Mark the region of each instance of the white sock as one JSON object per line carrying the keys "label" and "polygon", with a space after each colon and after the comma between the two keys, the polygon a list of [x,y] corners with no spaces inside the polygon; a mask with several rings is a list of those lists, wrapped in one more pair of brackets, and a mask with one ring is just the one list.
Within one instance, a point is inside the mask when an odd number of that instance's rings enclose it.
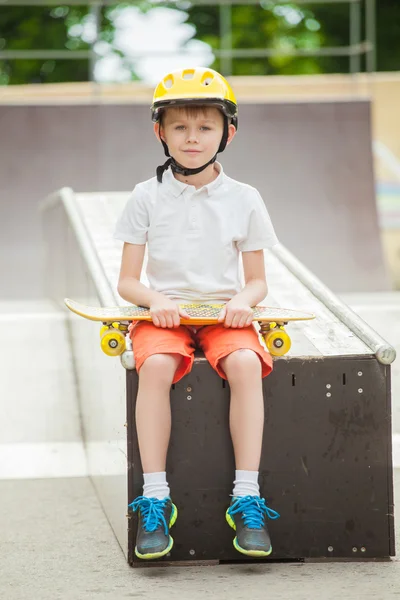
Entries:
{"label": "white sock", "polygon": [[170,495],[170,489],[166,479],[166,472],[158,472],[154,473],[144,473],[143,475],[144,479],[143,494],[144,497],[156,498],[162,500]]}
{"label": "white sock", "polygon": [[249,495],[252,496],[260,496],[258,480],[258,471],[236,470],[235,475],[234,487],[232,495],[235,497],[241,497]]}

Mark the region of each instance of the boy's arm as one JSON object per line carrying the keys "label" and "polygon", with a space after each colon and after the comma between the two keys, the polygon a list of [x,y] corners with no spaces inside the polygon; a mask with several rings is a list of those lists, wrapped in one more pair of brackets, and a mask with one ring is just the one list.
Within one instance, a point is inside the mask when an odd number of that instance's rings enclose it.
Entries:
{"label": "boy's arm", "polygon": [[162,294],[150,289],[140,282],[140,278],[142,269],[146,244],[136,244],[124,243],[118,286],[118,292],[123,299],[133,304],[148,307],[153,303],[158,300],[166,297]]}
{"label": "boy's arm", "polygon": [[264,256],[264,252],[261,248],[260,250],[242,252],[242,257],[245,282],[245,286],[241,292],[235,296],[245,303],[252,307],[255,306],[267,296],[268,292],[268,288],[266,280]]}
{"label": "boy's arm", "polygon": [[189,316],[184,309],[168,298],[163,293],[152,290],[141,283],[140,280],[146,244],[136,244],[124,243],[120,273],[118,285],[118,292],[123,299],[133,304],[150,308],[152,320],[154,325],[165,328],[179,327],[180,323],[180,317],[189,318]]}
{"label": "boy's arm", "polygon": [[252,322],[253,314],[251,307],[255,306],[266,297],[268,290],[265,273],[264,254],[263,249],[259,250],[242,252],[242,256],[245,282],[245,286],[242,291],[237,294],[226,304],[219,317],[219,322],[224,321],[225,326],[230,327],[244,327],[249,326]]}

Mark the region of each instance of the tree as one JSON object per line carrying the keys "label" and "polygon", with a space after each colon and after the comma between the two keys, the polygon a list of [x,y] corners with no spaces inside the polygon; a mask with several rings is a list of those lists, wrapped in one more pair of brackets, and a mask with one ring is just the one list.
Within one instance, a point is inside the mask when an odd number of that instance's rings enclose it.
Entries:
{"label": "tree", "polygon": [[[77,50],[87,49],[88,45],[77,39],[68,35],[68,29],[74,25],[80,23],[87,13],[87,9],[80,7],[64,7],[46,8],[34,6],[3,6],[0,10],[0,50],[65,49]],[[2,59],[0,63],[0,80],[2,84],[34,83],[72,80],[77,81],[87,79],[87,61],[81,60],[61,61],[32,59],[26,60],[11,60]]]}
{"label": "tree", "polygon": [[[289,2],[283,5],[272,0],[261,0],[260,5],[232,6],[232,45],[234,49],[249,48],[315,49],[324,47],[345,46],[349,44],[349,3],[329,4],[310,3],[306,5]],[[272,58],[234,59],[232,73],[236,75],[251,74],[298,74],[349,71],[349,57],[290,57],[282,55]],[[379,0],[377,12],[377,69],[382,71],[399,70],[400,64],[400,3],[392,0]],[[208,43],[215,49],[220,48],[219,31],[219,8],[215,6],[197,6],[193,3],[192,7],[187,10],[187,21],[196,27],[196,38]],[[221,61],[216,59],[212,66],[218,70],[221,66]],[[361,38],[365,38],[364,26]]]}
{"label": "tree", "polygon": [[[313,14],[309,9],[299,8],[292,4],[284,6],[280,5],[275,6],[273,2],[264,2],[263,6],[257,5],[232,5],[231,19],[232,27],[232,47],[236,49],[271,48],[284,50],[293,48],[306,49],[319,48],[324,42],[324,37],[320,31],[320,24],[313,18]],[[303,57],[293,58],[283,55],[271,58],[235,58],[233,62],[232,75],[255,75],[301,73],[317,73],[322,71],[313,57]],[[214,49],[220,49],[219,25],[220,15],[218,6],[194,6],[187,11],[187,22],[195,25],[197,38],[207,43]],[[223,70],[221,60],[217,58],[212,66],[217,70]]]}
{"label": "tree", "polygon": [[[377,67],[377,71],[398,71],[400,68],[400,3],[396,0],[376,0]],[[322,25],[322,30],[326,35],[328,44],[336,43],[344,44],[349,38],[348,14],[349,10],[348,5],[344,5],[313,5],[313,10],[315,17]],[[363,12],[362,21],[364,24],[364,13],[365,7],[363,2]],[[363,26],[363,37],[365,37],[365,32]],[[324,66],[325,62],[321,60],[321,64]],[[332,63],[333,69],[335,68],[335,63]]]}
{"label": "tree", "polygon": [[[87,6],[16,6],[12,7],[8,5],[0,8],[0,50],[89,50],[93,18]],[[90,78],[90,61],[85,58],[72,60],[34,59],[19,60],[7,59],[0,60],[0,84],[44,83],[86,81]],[[114,26],[111,15],[116,6],[102,7],[100,16],[101,28],[99,39],[124,61],[122,53],[113,47],[114,31]],[[138,79],[130,65],[132,79]]]}

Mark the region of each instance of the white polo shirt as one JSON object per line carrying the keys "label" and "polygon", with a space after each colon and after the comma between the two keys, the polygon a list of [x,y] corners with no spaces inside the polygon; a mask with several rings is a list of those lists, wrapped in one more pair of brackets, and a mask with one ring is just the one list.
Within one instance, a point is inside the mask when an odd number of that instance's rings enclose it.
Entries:
{"label": "white polo shirt", "polygon": [[278,243],[267,209],[258,191],[249,185],[235,181],[226,175],[219,163],[215,163],[219,174],[215,180],[199,189],[181,182],[174,178],[171,168],[164,172],[162,184],[154,178],[138,184],[134,189],[116,226],[115,239],[132,244],[148,244],[147,277],[151,288],[164,294],[171,299],[186,302],[227,302],[242,289],[239,262],[240,252],[253,251],[270,247]]}

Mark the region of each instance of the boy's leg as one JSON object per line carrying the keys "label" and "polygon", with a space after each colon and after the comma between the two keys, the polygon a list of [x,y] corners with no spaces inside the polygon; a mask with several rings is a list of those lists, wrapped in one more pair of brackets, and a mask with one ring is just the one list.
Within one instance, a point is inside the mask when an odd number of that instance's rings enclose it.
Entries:
{"label": "boy's leg", "polygon": [[139,385],[136,403],[136,422],[138,441],[143,473],[154,473],[165,472],[166,466],[166,459],[170,436],[171,426],[170,391],[176,370],[182,360],[182,356],[178,354],[155,354],[150,356],[144,361],[139,374]]}
{"label": "boy's leg", "polygon": [[226,516],[228,523],[236,532],[233,544],[238,551],[249,556],[265,557],[271,554],[272,546],[266,523],[265,516],[274,519],[280,515],[265,505],[265,500],[260,498],[258,479],[258,472],[261,454],[264,419],[264,405],[262,388],[261,365],[259,357],[253,350],[245,349],[240,349],[233,352],[221,360],[221,365],[226,374],[231,390],[230,419],[230,428],[235,455],[236,473],[231,504],[227,511]]}
{"label": "boy's leg", "polygon": [[240,349],[231,353],[220,361],[221,366],[225,373],[231,389],[230,408],[230,429],[235,457],[236,470],[258,472],[260,462],[264,421],[264,407],[261,372],[261,364],[259,358],[252,350]]}
{"label": "boy's leg", "polygon": [[272,359],[270,355],[260,343],[257,332],[253,326],[241,329],[226,328],[222,325],[204,327],[197,332],[197,339],[211,365],[221,377],[228,379],[231,390],[230,419],[230,427],[235,456],[236,470],[258,471],[260,461],[264,420],[264,408],[262,384],[262,379],[272,371]]}
{"label": "boy's leg", "polygon": [[136,403],[136,424],[139,448],[144,477],[143,495],[138,497],[129,505],[139,515],[137,538],[135,552],[138,557],[144,559],[158,558],[168,553],[173,545],[173,540],[169,533],[169,529],[176,522],[177,510],[170,497],[170,492],[166,476],[166,459],[171,429],[170,389],[172,383],[176,382],[191,369],[194,351],[190,334],[182,327],[173,330],[158,328],[149,323],[141,323],[132,330],[133,349],[139,376],[139,385]]}
{"label": "boy's leg", "polygon": [[169,442],[171,427],[170,392],[171,384],[176,382],[190,371],[193,363],[194,343],[189,330],[185,326],[174,329],[157,327],[151,323],[145,322],[140,322],[133,327],[131,331],[132,344],[139,378],[139,385],[136,406],[136,424],[141,462],[144,473],[157,473],[165,471],[167,450]]}
{"label": "boy's leg", "polygon": [[264,419],[264,403],[262,385],[262,378],[272,371],[272,358],[260,344],[257,333],[253,327],[235,329],[218,326],[216,328],[203,331],[200,342],[211,364],[221,376],[228,379],[231,391],[230,412],[230,428],[235,458],[236,470],[232,502],[226,514],[227,522],[237,532],[233,544],[239,552],[252,556],[264,557],[273,552],[266,524],[265,516],[274,519],[280,515],[265,505],[265,500],[260,498],[258,482],[258,475],[262,446]]}

